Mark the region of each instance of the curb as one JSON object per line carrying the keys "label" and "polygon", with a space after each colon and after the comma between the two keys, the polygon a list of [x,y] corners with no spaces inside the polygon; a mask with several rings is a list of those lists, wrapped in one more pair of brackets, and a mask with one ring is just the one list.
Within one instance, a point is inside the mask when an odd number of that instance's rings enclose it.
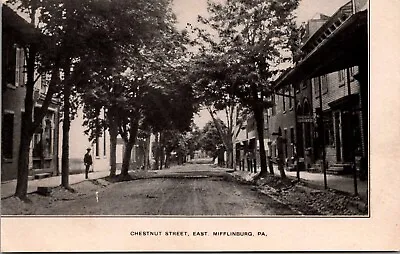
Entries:
{"label": "curb", "polygon": [[[48,186],[46,187],[40,186],[40,183],[36,188],[36,189],[29,190],[29,188],[28,187],[27,194],[32,194],[37,192],[38,190],[38,188],[42,188],[53,189],[61,186],[61,184],[60,184],[53,186]],[[89,180],[94,180],[101,179],[106,177],[108,176],[101,176],[103,177],[93,178],[92,178],[80,180],[69,185],[75,185],[83,182]],[[9,198],[14,196],[14,193],[1,197],[1,200]],[[13,181],[9,181],[8,183],[11,182],[17,181],[15,180],[11,180]],[[60,176],[54,176],[57,177],[62,177]],[[34,179],[37,180],[42,180],[40,179]],[[42,178],[45,179],[49,179],[47,178]],[[28,184],[29,186],[29,182],[28,180]],[[2,184],[6,184],[6,183],[2,183]],[[75,173],[74,175],[76,175]]]}
{"label": "curb", "polygon": [[[354,194],[347,192],[330,188],[326,189],[322,186],[317,184],[314,184],[309,181],[303,179],[299,181],[298,181],[297,177],[295,177],[287,175],[287,178],[291,180],[295,180],[307,187],[313,189],[317,190],[330,192],[336,194],[340,194],[349,197],[355,197]],[[350,210],[354,210],[358,212],[364,213],[368,212],[368,203],[363,199],[359,196],[356,196],[361,200],[350,200],[348,204],[347,203],[347,208]],[[253,176],[251,180],[246,179],[245,176],[246,175],[250,177],[250,174],[235,174],[234,172],[230,174],[235,178],[239,178],[241,182],[242,181],[252,185],[259,186],[255,180],[254,182],[255,175]],[[274,175],[276,177],[280,177],[278,176]]]}

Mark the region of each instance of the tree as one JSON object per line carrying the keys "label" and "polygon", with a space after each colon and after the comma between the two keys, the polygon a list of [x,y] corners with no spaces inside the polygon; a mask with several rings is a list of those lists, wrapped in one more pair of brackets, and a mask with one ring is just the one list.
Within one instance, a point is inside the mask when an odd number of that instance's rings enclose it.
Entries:
{"label": "tree", "polygon": [[[28,179],[28,164],[30,145],[34,132],[39,126],[47,112],[48,106],[52,103],[53,95],[60,92],[62,87],[60,80],[60,70],[68,71],[63,83],[69,83],[72,78],[76,78],[76,75],[69,75],[70,66],[67,65],[71,63],[76,47],[80,48],[83,45],[77,45],[77,43],[70,45],[71,39],[62,36],[62,31],[68,26],[63,22],[66,18],[63,12],[64,7],[62,2],[39,0],[12,0],[8,2],[12,4],[17,4],[19,9],[27,13],[31,19],[31,23],[35,25],[40,34],[40,43],[33,44],[24,50],[27,57],[27,77],[25,103],[25,113],[22,119],[21,139],[18,163],[18,171],[16,192],[15,195],[21,199],[25,199],[27,191]],[[51,78],[45,98],[40,109],[36,111],[33,118],[33,96],[34,86],[38,78],[35,77],[35,70],[39,73],[38,77],[45,73],[50,73]],[[70,35],[74,37],[79,44],[79,36],[75,37],[76,33]],[[39,15],[35,14],[39,11]]]}
{"label": "tree", "polygon": [[[180,129],[188,128],[192,115],[191,87],[180,77],[185,68],[184,62],[186,35],[175,30],[175,18],[170,8],[170,0],[158,0],[156,4],[145,1],[141,2],[146,8],[141,10],[136,7],[135,11],[142,12],[140,16],[131,17],[131,23],[140,28],[140,33],[131,32],[135,37],[137,43],[131,43],[129,47],[124,48],[124,54],[114,56],[118,63],[95,72],[91,81],[91,90],[87,91],[84,97],[86,107],[99,104],[104,106],[106,113],[106,128],[110,128],[111,143],[112,148],[116,146],[116,137],[119,133],[125,142],[125,149],[121,174],[123,178],[129,178],[128,173],[131,151],[136,139],[139,130],[156,133],[168,129]],[[112,166],[110,175],[116,173]],[[92,118],[97,116],[89,114],[85,115]]]}
{"label": "tree", "polygon": [[216,3],[208,2],[209,18],[199,17],[199,21],[214,30],[216,37],[202,29],[194,28],[198,36],[196,40],[200,43],[200,52],[194,60],[194,65],[200,75],[196,86],[202,91],[213,92],[216,98],[223,98],[228,96],[253,112],[255,118],[260,148],[261,174],[267,173],[266,157],[264,141],[264,109],[273,105],[264,99],[272,93],[271,81],[279,72],[279,65],[285,62],[290,62],[290,54],[294,21],[293,11],[298,7],[298,0],[270,1],[258,0],[254,1],[240,0],[228,0],[223,3]]}
{"label": "tree", "polygon": [[193,159],[195,154],[195,151],[199,150],[201,147],[200,148],[201,131],[198,126],[193,123],[191,127],[193,129],[189,132],[187,132],[186,137],[187,148],[188,150],[188,154],[190,157],[190,159]]}
{"label": "tree", "polygon": [[227,128],[223,121],[219,119],[217,119],[214,121],[210,121],[206,123],[202,130],[202,135],[200,140],[200,144],[201,148],[205,151],[211,156],[213,157],[213,160],[218,157],[218,153],[223,145],[223,141],[217,127],[216,126],[215,122],[216,120],[218,122],[224,132]]}

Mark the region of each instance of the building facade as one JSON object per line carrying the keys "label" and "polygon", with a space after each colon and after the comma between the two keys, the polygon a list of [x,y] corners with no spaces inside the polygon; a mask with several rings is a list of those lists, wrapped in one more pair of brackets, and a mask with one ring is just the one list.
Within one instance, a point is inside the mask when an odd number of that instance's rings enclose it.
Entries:
{"label": "building facade", "polygon": [[301,48],[303,56],[293,69],[281,76],[276,83],[276,88],[280,89],[294,85],[296,92],[296,144],[299,161],[305,161],[305,168],[312,170],[321,170],[321,164],[324,160],[329,171],[336,172],[351,172],[352,165],[356,165],[362,172],[366,172],[365,160],[368,156],[367,141],[368,81],[367,20],[367,1],[351,1],[344,5],[331,17],[322,16],[317,22],[311,20],[307,28],[318,28],[314,31],[307,31],[308,37]]}
{"label": "building facade", "polygon": [[[25,83],[27,79],[26,74],[26,59],[25,54],[37,33],[33,25],[29,24],[9,7],[3,5],[2,10],[2,103],[2,156],[1,179],[4,181],[15,179],[17,175],[19,149],[22,124],[22,117],[25,112],[24,102],[26,93]],[[58,101],[54,99],[51,103],[45,116],[41,124],[37,129],[32,139],[29,160],[29,174],[33,176],[41,174],[47,174],[54,175],[58,174],[58,139],[59,107]],[[45,76],[40,76],[35,84],[34,91],[34,105],[33,116],[41,106],[44,100],[44,95],[47,91],[47,84]],[[38,76],[37,72],[34,76]]]}
{"label": "building facade", "polygon": [[[102,134],[93,140],[89,140],[89,135],[85,134],[86,128],[84,125],[84,117],[82,109],[78,109],[76,117],[71,122],[69,141],[70,142],[69,161],[71,174],[84,172],[85,168],[83,160],[87,148],[91,148],[91,153],[93,160],[93,170],[98,171],[110,171],[110,137],[108,129],[99,131]],[[148,150],[149,138],[138,137],[136,142],[132,150],[130,168],[135,170],[140,169],[145,165],[145,159],[148,158]],[[124,142],[119,134],[117,138],[116,157],[117,169],[120,169],[122,164],[124,151],[125,147]],[[62,122],[60,125],[60,132],[59,140],[62,141]],[[100,118],[105,118],[104,110],[101,110]],[[59,154],[62,155],[62,148],[60,145],[59,150]],[[60,157],[60,166],[61,164],[61,155]]]}
{"label": "building facade", "polygon": [[[291,69],[282,74],[276,81],[274,87],[274,94],[265,99],[272,101],[274,106],[266,111],[264,124],[267,155],[276,162],[277,158],[276,137],[280,135],[283,139],[283,150],[285,162],[287,169],[293,169],[295,164],[301,169],[313,171],[321,171],[321,165],[323,157],[327,167],[333,172],[346,172],[352,165],[356,165],[360,172],[365,174],[367,167],[366,163],[368,156],[368,119],[368,70],[367,65],[368,61],[367,12],[367,2],[363,0],[349,2],[340,8],[330,17],[322,15],[309,21],[306,27],[306,39],[301,49],[302,56],[298,63]],[[245,144],[251,140],[236,128],[236,135],[234,135],[234,143],[241,143]]]}

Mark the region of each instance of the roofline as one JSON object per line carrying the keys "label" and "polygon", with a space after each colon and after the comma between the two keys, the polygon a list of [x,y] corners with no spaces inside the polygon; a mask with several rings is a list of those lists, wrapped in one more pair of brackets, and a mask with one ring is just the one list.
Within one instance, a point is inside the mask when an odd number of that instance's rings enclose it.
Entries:
{"label": "roofline", "polygon": [[14,30],[19,33],[23,35],[22,38],[18,38],[22,41],[19,42],[26,44],[37,43],[41,36],[41,34],[39,30],[32,24],[27,21],[19,15],[7,5],[3,4],[2,7],[2,28],[8,28]]}
{"label": "roofline", "polygon": [[292,83],[293,81],[288,82],[287,79],[292,77],[298,68],[299,67],[307,60],[323,47],[329,42],[332,37],[341,32],[344,28],[353,23],[360,17],[365,14],[368,10],[363,10],[351,15],[348,19],[325,40],[322,42],[309,53],[291,69],[283,73],[274,83],[273,87],[276,88],[283,86],[288,85],[288,83]]}

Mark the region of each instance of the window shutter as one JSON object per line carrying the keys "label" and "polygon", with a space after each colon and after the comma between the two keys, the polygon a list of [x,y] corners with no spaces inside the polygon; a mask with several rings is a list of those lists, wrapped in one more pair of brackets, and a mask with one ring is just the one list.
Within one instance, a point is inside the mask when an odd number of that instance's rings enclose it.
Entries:
{"label": "window shutter", "polygon": [[16,53],[15,55],[16,59],[15,63],[16,61],[15,70],[15,85],[17,88],[20,84],[20,69],[21,71],[20,67],[21,63],[20,54],[21,49],[17,47],[16,49]]}

